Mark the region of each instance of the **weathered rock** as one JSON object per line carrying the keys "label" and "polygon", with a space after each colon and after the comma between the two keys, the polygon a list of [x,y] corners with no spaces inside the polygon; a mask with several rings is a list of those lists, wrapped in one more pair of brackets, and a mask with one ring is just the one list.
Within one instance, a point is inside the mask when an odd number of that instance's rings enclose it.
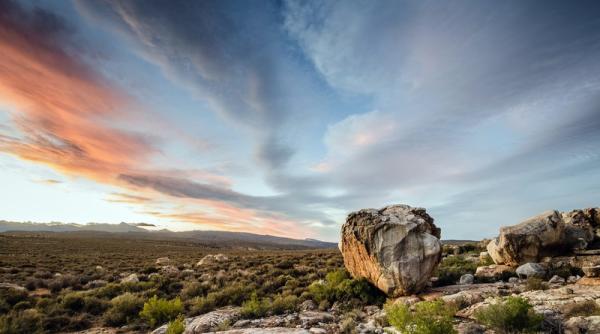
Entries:
{"label": "weathered rock", "polygon": [[161,273],[168,276],[174,276],[178,275],[180,271],[179,270],[178,268],[172,265],[167,265],[160,268]]}
{"label": "weathered rock", "polygon": [[546,273],[546,270],[544,266],[538,263],[527,263],[518,267],[516,270],[517,275],[521,278],[525,278],[534,277],[541,278],[545,277]]}
{"label": "weathered rock", "polygon": [[512,267],[504,265],[491,265],[487,266],[481,266],[476,268],[475,277],[485,280],[500,280],[504,278],[515,274],[515,269]]}
{"label": "weathered rock", "polygon": [[320,324],[334,321],[334,316],[329,313],[325,312],[311,311],[300,312],[299,317],[302,327],[309,327]]}
{"label": "weathered rock", "polygon": [[486,261],[489,257],[489,253],[486,251],[482,252],[480,252],[479,256],[479,260],[482,261]]}
{"label": "weathered rock", "polygon": [[528,219],[517,225],[501,227],[499,236],[488,244],[487,251],[496,264],[502,264],[515,266],[529,262],[538,262],[545,250],[560,243],[563,238],[565,227],[561,214],[557,211],[549,211]]}
{"label": "weathered rock", "polygon": [[400,296],[417,292],[426,287],[433,271],[441,260],[442,249],[440,239],[440,229],[436,227],[432,219],[423,208],[415,208],[405,205],[393,205],[378,210],[374,209],[366,209],[351,213],[342,227],[340,246],[346,268],[355,277],[364,277],[389,296]]}
{"label": "weathered rock", "polygon": [[595,265],[597,266],[586,266],[581,268],[584,273],[586,277],[600,277],[600,265]]}
{"label": "weathered rock", "polygon": [[[226,307],[196,317],[188,318],[184,318],[185,328],[184,334],[199,334],[215,330],[220,325],[224,323],[232,323],[240,317],[240,308],[236,307]],[[152,331],[152,334],[165,334],[168,326],[167,324],[166,324]]]}
{"label": "weathered rock", "polygon": [[597,255],[594,251],[586,250],[586,248],[598,247],[600,228],[600,208],[590,208],[579,210],[575,210],[568,212],[548,211],[528,219],[517,225],[501,227],[499,236],[487,245],[487,250],[496,264],[504,264],[516,266],[528,262],[539,262],[545,256],[554,256],[566,253],[576,253],[590,255]]}
{"label": "weathered rock", "polygon": [[315,302],[309,299],[307,300],[306,300],[300,304],[299,309],[302,311],[311,311],[317,309],[317,306]]}
{"label": "weathered rock", "polygon": [[593,333],[600,333],[600,316],[591,316],[585,317],[579,316],[568,319],[564,324],[564,333],[567,334]]}
{"label": "weathered rock", "polygon": [[552,284],[562,284],[566,282],[566,281],[563,277],[556,275],[554,275],[548,282]]}
{"label": "weathered rock", "polygon": [[218,254],[214,255],[212,254],[208,254],[195,264],[197,265],[195,266],[200,266],[212,263],[219,262],[223,262],[228,260],[228,257],[223,254]]}
{"label": "weathered rock", "polygon": [[14,290],[21,291],[26,291],[28,290],[24,287],[16,284],[10,283],[0,283],[0,289]]}
{"label": "weathered rock", "polygon": [[167,265],[171,264],[171,260],[167,257],[160,257],[162,258],[158,258],[155,263],[158,265],[164,266],[162,265]]}
{"label": "weathered rock", "polygon": [[470,274],[465,274],[461,276],[459,280],[459,284],[473,284],[474,282],[474,275]]}
{"label": "weathered rock", "polygon": [[89,288],[89,289],[102,287],[108,284],[109,283],[105,280],[92,280],[86,284],[86,287]]}
{"label": "weathered rock", "polygon": [[460,322],[455,326],[455,330],[456,330],[458,334],[484,334],[486,331],[485,327],[476,323],[470,322]]}
{"label": "weathered rock", "polygon": [[137,274],[134,273],[127,276],[120,281],[123,283],[135,283],[139,282],[139,279]]}
{"label": "weathered rock", "polygon": [[[235,329],[231,330],[214,332],[216,334],[312,334],[308,330],[300,328],[293,328],[278,327],[274,328],[251,328]],[[188,334],[185,331],[184,334]]]}

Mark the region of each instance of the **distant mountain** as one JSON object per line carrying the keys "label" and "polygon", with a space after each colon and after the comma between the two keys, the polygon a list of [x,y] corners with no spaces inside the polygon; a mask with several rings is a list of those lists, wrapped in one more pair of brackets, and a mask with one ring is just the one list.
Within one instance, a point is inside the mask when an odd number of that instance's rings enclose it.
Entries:
{"label": "distant mountain", "polygon": [[213,231],[204,231],[196,230],[192,231],[176,232],[164,229],[156,231],[147,230],[141,227],[150,227],[154,225],[145,223],[131,224],[126,223],[114,224],[93,223],[85,224],[59,223],[31,223],[11,222],[0,220],[0,232],[17,232],[21,231],[32,232],[75,233],[125,234],[129,237],[136,237],[150,239],[184,239],[188,241],[216,247],[231,248],[244,248],[265,249],[278,248],[282,249],[333,248],[337,247],[337,243],[326,242],[313,239],[297,239],[241,232]]}

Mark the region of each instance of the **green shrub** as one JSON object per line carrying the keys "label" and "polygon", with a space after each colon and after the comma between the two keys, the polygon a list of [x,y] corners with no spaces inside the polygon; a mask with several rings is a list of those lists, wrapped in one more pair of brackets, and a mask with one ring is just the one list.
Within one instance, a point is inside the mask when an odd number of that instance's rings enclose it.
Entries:
{"label": "green shrub", "polygon": [[443,259],[435,271],[434,276],[438,277],[437,285],[444,285],[455,284],[459,280],[462,275],[467,274],[472,274],[476,271],[477,263],[467,260],[464,256],[460,255],[456,255],[452,256],[449,256]]}
{"label": "green shrub", "polygon": [[177,318],[170,322],[169,322],[167,327],[166,334],[181,334],[184,332],[185,328],[185,324],[183,315],[180,314]]}
{"label": "green shrub", "polygon": [[12,312],[8,314],[0,316],[0,333],[7,334],[33,334],[42,332],[42,316],[34,309],[30,309],[19,312]]}
{"label": "green shrub", "polygon": [[204,295],[204,294],[206,290],[205,286],[201,283],[199,282],[188,282],[184,287],[181,293],[181,297],[185,299],[192,299],[192,298]]}
{"label": "green shrub", "polygon": [[154,296],[144,304],[143,309],[140,313],[140,316],[146,320],[153,328],[159,325],[175,319],[183,310],[183,305],[179,297],[171,300],[160,299],[156,296]]}
{"label": "green shrub", "polygon": [[85,305],[83,296],[79,293],[69,293],[64,296],[62,300],[62,304],[64,308],[72,311],[77,312],[83,309]]}
{"label": "green shrub", "polygon": [[414,310],[412,311],[405,304],[388,304],[385,306],[388,322],[397,329],[403,333],[420,334],[447,334],[456,333],[453,327],[452,321],[456,309],[439,300],[434,301],[428,301],[420,302],[414,305]]}
{"label": "green shrub", "polygon": [[326,300],[330,302],[341,301],[348,301],[352,299],[357,299],[366,304],[374,304],[383,303],[384,297],[381,292],[364,279],[351,279],[345,270],[340,269],[335,271],[329,272],[323,282],[319,281],[313,282],[309,287],[309,291],[312,295],[315,301],[320,302]]}
{"label": "green shrub", "polygon": [[243,303],[241,312],[243,317],[250,318],[258,318],[266,315],[269,310],[270,306],[270,301],[265,298],[259,299],[255,291],[251,296],[251,298]]}
{"label": "green shrub", "polygon": [[289,295],[285,296],[281,295],[276,295],[271,304],[271,311],[275,314],[282,314],[288,312],[292,312],[296,310],[298,302],[298,298],[294,295]]}
{"label": "green shrub", "polygon": [[520,297],[508,297],[503,300],[499,300],[496,304],[492,304],[475,312],[475,317],[478,322],[490,327],[500,333],[534,332],[540,328],[543,318],[542,316],[534,312],[533,307],[524,299]]}
{"label": "green shrub", "polygon": [[144,303],[143,299],[130,293],[126,293],[116,297],[111,300],[111,306],[105,314],[104,319],[105,323],[111,326],[120,326],[131,322],[136,319]]}

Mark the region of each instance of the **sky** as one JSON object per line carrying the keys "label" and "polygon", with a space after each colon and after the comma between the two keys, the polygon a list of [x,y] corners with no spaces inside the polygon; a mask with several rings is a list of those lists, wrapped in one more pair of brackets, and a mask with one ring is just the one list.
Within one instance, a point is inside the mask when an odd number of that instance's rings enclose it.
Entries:
{"label": "sky", "polygon": [[511,0],[507,1],[153,1],[0,1],[0,220],[51,222],[149,223],[174,230],[226,230],[335,241],[348,212],[400,203],[426,208],[442,231],[443,239],[475,239],[497,235],[498,228],[550,209],[567,210],[600,205],[600,4],[596,1]]}

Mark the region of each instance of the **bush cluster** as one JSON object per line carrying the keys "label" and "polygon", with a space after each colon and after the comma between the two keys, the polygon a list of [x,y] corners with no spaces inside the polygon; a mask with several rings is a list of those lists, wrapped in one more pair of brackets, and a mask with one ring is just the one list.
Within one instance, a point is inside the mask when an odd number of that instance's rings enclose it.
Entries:
{"label": "bush cluster", "polygon": [[309,291],[315,301],[320,302],[326,301],[332,303],[336,301],[341,302],[356,300],[364,304],[382,304],[386,297],[376,288],[364,279],[351,279],[347,271],[340,269],[328,273],[325,280],[313,282],[309,287]]}
{"label": "bush cluster", "polygon": [[426,301],[420,302],[414,305],[413,311],[406,305],[401,303],[395,304],[386,304],[385,308],[388,322],[402,333],[419,334],[448,334],[457,333],[453,326],[452,320],[456,310],[453,306],[447,305],[442,300]]}
{"label": "bush cluster", "polygon": [[140,316],[147,321],[152,328],[167,322],[173,320],[183,312],[183,305],[179,297],[171,300],[161,299],[156,296],[154,296],[145,303],[141,312],[140,311]]}
{"label": "bush cluster", "polygon": [[533,308],[526,300],[521,297],[516,297],[512,296],[498,301],[497,302],[475,312],[475,317],[477,321],[493,329],[499,333],[505,334],[514,333],[531,333],[539,330],[543,320],[543,316],[534,312]]}

